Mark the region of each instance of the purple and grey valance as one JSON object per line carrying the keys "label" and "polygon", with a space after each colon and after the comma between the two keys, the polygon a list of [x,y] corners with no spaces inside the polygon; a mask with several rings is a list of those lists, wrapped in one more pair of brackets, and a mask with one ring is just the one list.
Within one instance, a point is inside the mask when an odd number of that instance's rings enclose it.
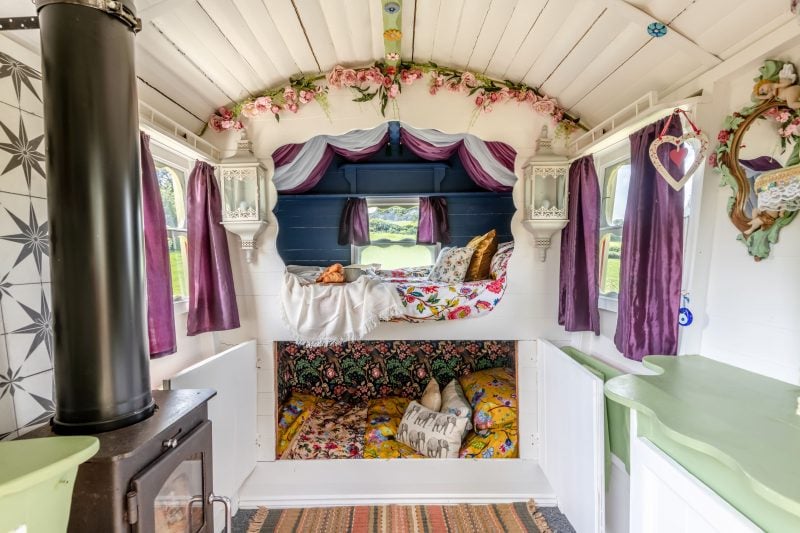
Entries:
{"label": "purple and grey valance", "polygon": [[[322,135],[314,137],[305,143],[284,145],[278,148],[273,154],[275,169],[273,181],[278,191],[289,194],[306,192],[317,184],[329,166],[335,153],[355,162],[368,158],[380,150],[388,140],[388,124],[385,123],[371,130],[355,130],[339,136]],[[435,161],[445,160],[457,153],[467,173],[474,182],[485,189],[496,192],[509,192],[517,179],[514,173],[515,150],[505,142],[485,142],[470,134],[449,134],[433,129],[420,129],[401,123],[401,141],[412,153],[426,160]]]}

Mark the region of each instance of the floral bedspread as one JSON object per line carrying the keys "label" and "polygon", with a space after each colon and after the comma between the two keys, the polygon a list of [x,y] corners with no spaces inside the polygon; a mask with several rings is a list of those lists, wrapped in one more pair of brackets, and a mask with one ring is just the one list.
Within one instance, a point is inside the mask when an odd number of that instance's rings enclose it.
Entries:
{"label": "floral bedspread", "polygon": [[405,317],[413,321],[424,320],[452,320],[476,317],[487,314],[493,310],[500,301],[506,290],[506,269],[514,247],[508,246],[499,250],[492,261],[492,279],[454,284],[432,282],[427,278],[430,268],[403,269],[378,271],[377,273],[383,280],[393,284],[401,297]]}

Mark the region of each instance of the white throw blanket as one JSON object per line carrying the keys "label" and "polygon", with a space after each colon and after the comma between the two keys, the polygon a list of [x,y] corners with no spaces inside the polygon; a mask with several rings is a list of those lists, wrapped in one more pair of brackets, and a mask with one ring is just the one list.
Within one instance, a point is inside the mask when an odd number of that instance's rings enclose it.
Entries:
{"label": "white throw blanket", "polygon": [[361,339],[374,329],[381,320],[386,320],[403,315],[402,303],[394,287],[377,279],[366,275],[351,283],[335,284],[319,284],[303,282],[302,278],[287,271],[284,278],[282,293],[282,313],[284,322],[294,335],[298,344],[317,345],[324,345]]}

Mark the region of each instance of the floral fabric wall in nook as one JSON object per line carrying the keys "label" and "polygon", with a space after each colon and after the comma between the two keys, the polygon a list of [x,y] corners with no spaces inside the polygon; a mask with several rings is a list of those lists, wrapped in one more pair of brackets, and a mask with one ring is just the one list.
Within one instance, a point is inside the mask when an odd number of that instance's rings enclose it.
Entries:
{"label": "floral fabric wall in nook", "polygon": [[39,73],[9,53],[0,52],[0,439],[12,438],[47,420],[53,413],[52,340],[50,300],[49,243],[43,145],[42,92]]}

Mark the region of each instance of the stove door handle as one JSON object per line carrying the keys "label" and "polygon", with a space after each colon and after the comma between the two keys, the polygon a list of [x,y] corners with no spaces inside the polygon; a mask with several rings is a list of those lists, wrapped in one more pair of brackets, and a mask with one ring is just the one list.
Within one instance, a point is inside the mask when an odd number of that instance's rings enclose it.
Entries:
{"label": "stove door handle", "polygon": [[208,496],[208,501],[212,508],[213,513],[213,503],[221,503],[224,505],[225,517],[225,522],[226,526],[225,533],[232,533],[232,512],[231,502],[229,498],[224,496],[219,496],[212,493]]}

